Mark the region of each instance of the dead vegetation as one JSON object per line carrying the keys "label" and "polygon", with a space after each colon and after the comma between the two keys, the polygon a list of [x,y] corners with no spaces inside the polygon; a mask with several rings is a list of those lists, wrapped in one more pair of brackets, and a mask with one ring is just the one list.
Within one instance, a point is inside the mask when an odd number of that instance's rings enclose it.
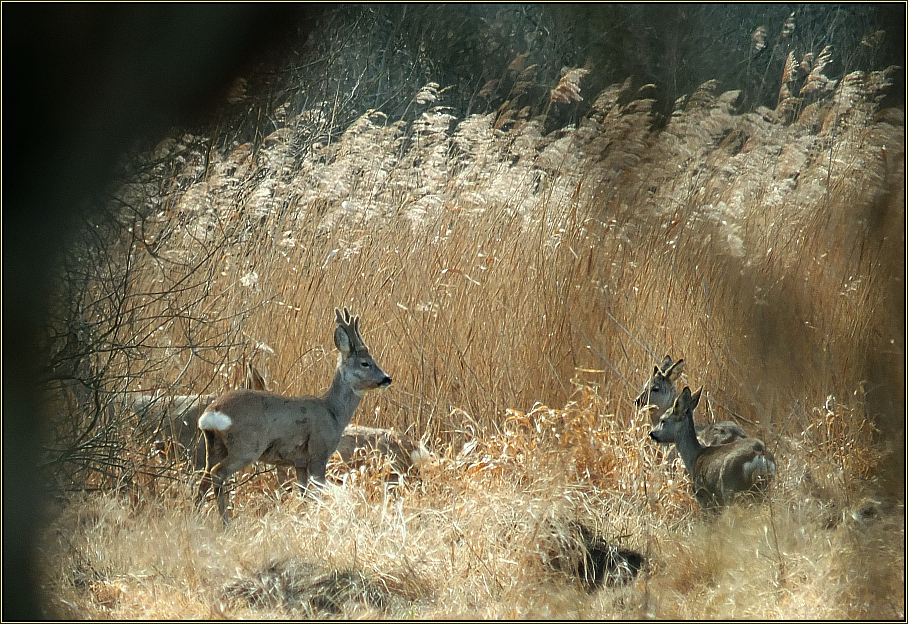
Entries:
{"label": "dead vegetation", "polygon": [[[126,182],[112,191],[105,226],[92,229],[70,251],[80,279],[64,282],[48,351],[54,355],[51,401],[61,415],[47,459],[63,489],[100,491],[66,496],[44,538],[41,566],[47,616],[58,618],[513,617],[542,618],[904,618],[904,497],[892,475],[904,458],[904,125],[877,105],[901,70],[854,71],[833,80],[824,48],[816,58],[781,56],[779,109],[738,107],[751,96],[704,83],[659,124],[654,86],[625,81],[588,94],[596,69],[567,68],[549,79],[526,59],[512,59],[502,74],[512,97],[487,112],[461,117],[445,106],[445,86],[430,82],[414,90],[402,114],[364,111],[341,131],[333,122],[340,105],[287,98],[269,111],[276,128],[254,141],[178,133],[139,159]],[[303,500],[253,471],[238,476],[235,522],[225,532],[214,517],[194,512],[189,497],[197,478],[180,461],[162,467],[131,432],[138,426],[116,405],[123,393],[165,388],[180,396],[224,390],[248,353],[266,353],[271,389],[285,395],[319,392],[312,380],[329,379],[335,360],[324,319],[345,304],[368,316],[370,345],[395,386],[362,402],[356,423],[391,429],[434,450],[434,461],[393,481],[391,460],[376,453],[354,468],[330,464],[333,484]],[[686,361],[691,385],[705,387],[699,421],[735,420],[764,441],[777,460],[777,474],[765,504],[708,518],[699,513],[686,475],[646,438],[652,423],[632,405],[636,389],[666,352]],[[559,106],[590,103],[575,123],[551,130]]]}

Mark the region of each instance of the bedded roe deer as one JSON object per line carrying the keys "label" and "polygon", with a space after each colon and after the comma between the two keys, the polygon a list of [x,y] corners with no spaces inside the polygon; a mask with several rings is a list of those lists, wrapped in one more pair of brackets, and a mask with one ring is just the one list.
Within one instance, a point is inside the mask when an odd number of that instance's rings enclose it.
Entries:
{"label": "bedded roe deer", "polygon": [[344,431],[337,448],[337,453],[345,464],[354,467],[361,464],[362,460],[370,454],[376,452],[390,461],[395,473],[406,475],[413,470],[418,470],[432,462],[432,455],[421,442],[404,433],[400,433],[391,429],[354,425],[348,425]]}
{"label": "bedded roe deer", "polygon": [[162,455],[172,461],[188,461],[194,465],[204,464],[204,442],[199,440],[198,419],[203,410],[215,399],[217,395],[170,395],[161,391],[150,394],[138,394],[131,396],[127,400],[128,409],[135,414],[139,421],[138,431],[143,438],[147,436],[151,438],[153,453]]}
{"label": "bedded roe deer", "polygon": [[225,480],[240,469],[257,460],[273,465],[294,466],[300,486],[305,489],[310,477],[324,484],[327,460],[335,451],[343,433],[366,391],[389,386],[393,381],[374,361],[359,331],[359,316],[352,316],[345,307],[342,315],[340,310],[335,309],[337,324],[334,336],[335,344],[340,352],[336,372],[330,388],[321,396],[286,397],[262,391],[241,389],[233,391],[214,401],[199,419],[198,424],[205,436],[207,449],[206,467],[196,497],[197,504],[201,504],[208,489],[213,487],[221,516],[227,522]]}
{"label": "bedded roe deer", "polygon": [[693,418],[693,412],[699,402],[702,388],[692,395],[689,387],[685,387],[674,403],[672,409],[663,414],[658,425],[649,433],[652,439],[661,443],[674,443],[693,483],[695,497],[702,507],[712,509],[728,505],[739,494],[763,495],[775,472],[774,457],[761,440],[750,438],[739,439],[720,446],[703,446],[697,438]]}

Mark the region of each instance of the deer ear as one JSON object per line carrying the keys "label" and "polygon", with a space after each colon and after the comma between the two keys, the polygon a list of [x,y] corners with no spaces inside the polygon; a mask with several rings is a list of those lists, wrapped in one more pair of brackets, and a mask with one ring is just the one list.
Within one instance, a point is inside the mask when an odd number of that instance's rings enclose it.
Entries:
{"label": "deer ear", "polygon": [[337,327],[335,331],[334,338],[335,344],[339,351],[346,357],[351,351],[351,344],[349,336],[346,330],[341,327]]}
{"label": "deer ear", "polygon": [[676,376],[681,374],[684,370],[684,360],[680,359],[672,365],[666,370],[664,372],[665,377],[671,379]]}

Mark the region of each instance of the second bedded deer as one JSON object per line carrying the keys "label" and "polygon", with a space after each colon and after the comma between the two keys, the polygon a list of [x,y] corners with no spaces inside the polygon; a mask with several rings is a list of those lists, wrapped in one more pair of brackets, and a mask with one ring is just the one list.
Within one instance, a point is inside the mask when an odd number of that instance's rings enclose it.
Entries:
{"label": "second bedded deer", "polygon": [[[653,425],[657,425],[662,414],[673,406],[675,400],[679,394],[678,381],[684,371],[684,358],[674,362],[670,355],[666,355],[660,364],[655,366],[653,373],[643,386],[635,401],[635,405],[638,409],[651,405],[650,418]],[[711,446],[726,444],[738,439],[747,438],[747,433],[736,423],[732,421],[723,421],[695,427],[697,436],[704,445]]]}

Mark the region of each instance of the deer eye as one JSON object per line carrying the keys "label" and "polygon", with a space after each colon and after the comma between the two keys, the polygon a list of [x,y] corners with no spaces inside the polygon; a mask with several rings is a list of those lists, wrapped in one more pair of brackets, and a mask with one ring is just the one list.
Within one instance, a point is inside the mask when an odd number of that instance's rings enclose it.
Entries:
{"label": "deer eye", "polygon": [[362,363],[361,361],[361,367],[366,368],[370,368],[371,364],[367,361],[363,361]]}

